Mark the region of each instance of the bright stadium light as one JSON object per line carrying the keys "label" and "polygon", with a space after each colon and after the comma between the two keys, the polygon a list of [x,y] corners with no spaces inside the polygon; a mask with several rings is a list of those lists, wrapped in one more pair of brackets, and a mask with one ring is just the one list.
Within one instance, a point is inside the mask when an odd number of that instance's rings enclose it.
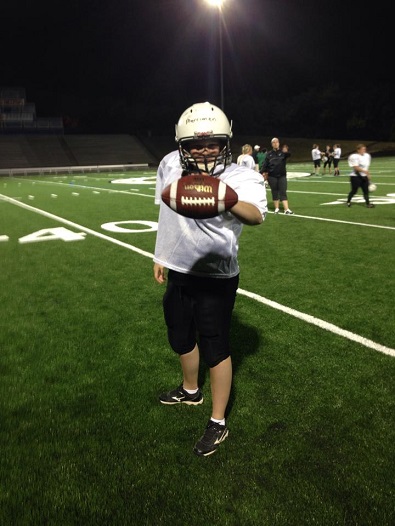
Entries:
{"label": "bright stadium light", "polygon": [[207,2],[208,3],[213,6],[216,6],[220,8],[224,2],[224,0],[206,0]]}
{"label": "bright stadium light", "polygon": [[223,59],[222,26],[223,22],[222,17],[221,9],[222,11],[222,6],[226,0],[206,0],[207,3],[212,6],[218,8],[218,14],[219,36],[219,48],[220,70],[220,106],[223,111],[224,109],[224,91],[223,70]]}

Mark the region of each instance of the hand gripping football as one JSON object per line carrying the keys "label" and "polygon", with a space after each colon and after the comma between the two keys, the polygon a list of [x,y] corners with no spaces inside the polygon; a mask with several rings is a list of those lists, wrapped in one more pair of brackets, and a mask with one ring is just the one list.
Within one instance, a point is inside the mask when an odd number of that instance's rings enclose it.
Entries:
{"label": "hand gripping football", "polygon": [[216,216],[233,207],[238,201],[237,193],[228,185],[218,178],[199,174],[194,174],[182,177],[169,185],[162,191],[162,201],[173,210],[183,216],[196,219],[203,219]]}

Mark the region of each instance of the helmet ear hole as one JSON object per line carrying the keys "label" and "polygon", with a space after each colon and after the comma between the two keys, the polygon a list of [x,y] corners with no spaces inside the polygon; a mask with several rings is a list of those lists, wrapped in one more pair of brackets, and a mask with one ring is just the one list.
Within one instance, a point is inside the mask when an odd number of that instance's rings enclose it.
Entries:
{"label": "helmet ear hole", "polygon": [[182,149],[186,151],[186,152],[190,152],[191,146],[192,143],[189,141],[182,141],[181,146],[182,144]]}

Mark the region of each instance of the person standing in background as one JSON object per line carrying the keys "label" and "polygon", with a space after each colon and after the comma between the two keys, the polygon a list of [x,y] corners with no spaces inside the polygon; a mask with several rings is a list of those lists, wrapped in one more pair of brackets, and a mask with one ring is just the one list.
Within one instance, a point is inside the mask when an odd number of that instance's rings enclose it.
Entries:
{"label": "person standing in background", "polygon": [[322,159],[324,163],[323,166],[323,174],[327,173],[326,172],[326,168],[328,167],[328,173],[330,176],[332,172],[333,154],[333,150],[331,146],[327,145],[323,156]]}
{"label": "person standing in background", "polygon": [[339,165],[341,154],[341,149],[339,144],[335,144],[333,147],[333,156],[334,172],[334,176],[339,176],[340,174]]}
{"label": "person standing in background", "polygon": [[256,164],[252,154],[253,154],[252,146],[250,144],[246,144],[242,146],[242,153],[238,158],[236,163],[240,166],[245,166],[250,169],[255,170],[255,164]]}
{"label": "person standing in background", "polygon": [[267,153],[267,149],[265,148],[260,148],[260,149],[257,154],[258,164],[259,166],[258,171],[261,172]]}
{"label": "person standing in background", "polygon": [[267,153],[261,172],[264,178],[269,184],[275,209],[273,213],[278,214],[280,210],[279,205],[281,200],[284,210],[284,214],[289,215],[293,214],[289,207],[287,195],[286,161],[291,154],[290,153],[287,145],[284,145],[281,150],[279,139],[275,137],[271,142],[273,149]]}
{"label": "person standing in background", "polygon": [[260,147],[259,145],[255,145],[254,148],[252,155],[254,159],[255,163],[255,170],[258,171],[259,171],[259,164],[258,155],[260,151]]}
{"label": "person standing in background", "polygon": [[369,170],[371,162],[371,156],[367,152],[367,147],[363,144],[358,144],[356,148],[356,153],[351,154],[348,159],[348,164],[353,170],[350,175],[351,190],[348,195],[347,202],[347,206],[351,208],[351,202],[352,198],[361,187],[363,194],[366,203],[366,207],[373,208],[374,206],[369,200],[369,192],[370,174]]}
{"label": "person standing in background", "polygon": [[313,162],[314,170],[314,175],[320,175],[320,171],[321,163],[322,153],[319,148],[319,145],[313,143],[313,147],[311,153]]}

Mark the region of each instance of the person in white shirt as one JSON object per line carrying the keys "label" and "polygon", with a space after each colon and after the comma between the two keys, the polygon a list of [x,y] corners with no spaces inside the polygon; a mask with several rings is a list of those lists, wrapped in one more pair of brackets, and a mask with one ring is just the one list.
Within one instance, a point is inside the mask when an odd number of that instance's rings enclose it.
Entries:
{"label": "person in white shirt", "polygon": [[[225,415],[232,384],[232,365],[230,349],[230,335],[231,319],[239,280],[238,247],[243,225],[258,225],[265,219],[267,211],[266,192],[263,179],[259,173],[252,169],[232,163],[230,140],[232,136],[231,125],[222,110],[208,102],[191,105],[181,116],[176,127],[176,140],[179,150],[170,153],[163,158],[158,168],[155,201],[160,207],[154,258],[154,278],[159,284],[167,283],[163,301],[163,307],[169,343],[174,352],[179,355],[183,380],[177,388],[163,393],[158,397],[161,403],[167,405],[179,404],[198,405],[203,402],[203,394],[198,385],[198,378],[200,355],[209,368],[212,399],[212,409],[211,416],[203,435],[196,443],[193,451],[199,456],[210,456],[228,436]],[[208,219],[194,219],[177,214],[160,199],[163,189],[182,176],[196,173],[220,179],[234,189],[238,196],[238,201],[230,210]]]}
{"label": "person in white shirt", "polygon": [[341,154],[341,149],[339,144],[335,144],[333,147],[333,158],[334,172],[334,176],[339,176],[340,174],[339,165]]}
{"label": "person in white shirt", "polygon": [[246,144],[242,146],[242,154],[238,156],[237,160],[237,164],[240,166],[244,166],[248,168],[256,170],[255,161],[252,155],[253,151],[252,147],[250,144]]}
{"label": "person in white shirt", "polygon": [[320,175],[321,160],[323,153],[319,150],[319,145],[315,144],[314,143],[311,153],[313,162],[314,170],[314,175]]}
{"label": "person in white shirt", "polygon": [[254,160],[255,164],[255,170],[258,171],[259,171],[259,161],[260,151],[260,147],[259,145],[255,145],[252,154],[252,156]]}
{"label": "person in white shirt", "polygon": [[374,206],[369,200],[369,185],[371,177],[369,170],[371,162],[371,156],[367,152],[367,147],[363,144],[358,144],[356,148],[356,152],[352,154],[348,157],[348,164],[353,169],[350,175],[351,190],[348,195],[347,200],[347,206],[351,208],[351,201],[353,197],[357,192],[360,187],[362,190],[365,201],[368,208],[373,208]]}

